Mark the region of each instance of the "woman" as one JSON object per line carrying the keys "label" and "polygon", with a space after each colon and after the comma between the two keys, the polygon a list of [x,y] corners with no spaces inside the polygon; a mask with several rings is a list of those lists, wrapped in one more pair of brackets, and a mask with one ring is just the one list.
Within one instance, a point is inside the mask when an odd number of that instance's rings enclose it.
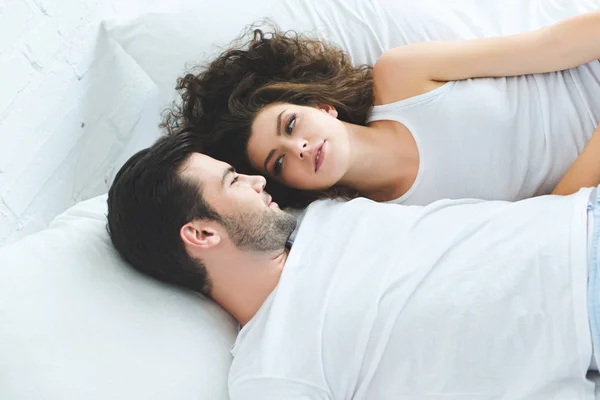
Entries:
{"label": "woman", "polygon": [[171,132],[195,130],[210,155],[227,161],[244,173],[260,172],[269,179],[269,190],[281,206],[303,207],[318,197],[363,195],[374,200],[423,205],[442,198],[520,199],[550,193],[589,140],[600,118],[600,10],[574,17],[540,29],[511,36],[454,42],[427,42],[395,48],[384,53],[374,66],[353,66],[346,54],[330,44],[291,33],[254,31],[247,45],[224,52],[197,75],[188,74],[179,81],[183,102],[164,122]]}

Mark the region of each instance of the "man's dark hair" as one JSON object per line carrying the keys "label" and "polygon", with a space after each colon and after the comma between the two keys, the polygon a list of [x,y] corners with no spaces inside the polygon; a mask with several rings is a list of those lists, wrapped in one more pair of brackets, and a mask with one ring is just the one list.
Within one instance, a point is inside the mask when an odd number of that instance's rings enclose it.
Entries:
{"label": "man's dark hair", "polygon": [[188,288],[210,297],[211,285],[206,269],[201,260],[194,259],[189,256],[180,235],[180,227],[195,219],[220,220],[220,216],[203,199],[201,186],[197,183],[181,176],[180,170],[191,154],[199,150],[197,140],[191,135],[182,134],[160,138],[154,145],[135,154],[124,164],[117,174],[108,193],[107,229],[113,244],[122,257],[136,269],[159,280]]}

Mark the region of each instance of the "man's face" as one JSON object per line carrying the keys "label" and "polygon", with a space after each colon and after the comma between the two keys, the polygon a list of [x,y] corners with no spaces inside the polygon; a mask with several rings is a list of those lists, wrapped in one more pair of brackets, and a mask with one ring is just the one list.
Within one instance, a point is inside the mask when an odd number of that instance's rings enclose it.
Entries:
{"label": "man's face", "polygon": [[228,234],[236,246],[241,250],[265,252],[281,250],[285,247],[285,243],[295,228],[296,220],[292,215],[282,211],[276,203],[271,201],[271,196],[263,190],[266,182],[262,176],[251,176],[239,174],[228,164],[199,153],[193,153],[180,172],[183,177],[199,183],[202,188],[202,194],[205,200],[221,217]]}

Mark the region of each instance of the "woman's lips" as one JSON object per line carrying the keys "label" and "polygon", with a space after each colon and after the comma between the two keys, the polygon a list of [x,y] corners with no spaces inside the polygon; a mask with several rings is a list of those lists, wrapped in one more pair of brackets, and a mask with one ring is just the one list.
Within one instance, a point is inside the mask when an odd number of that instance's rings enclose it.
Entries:
{"label": "woman's lips", "polygon": [[314,171],[317,172],[320,168],[322,165],[325,158],[326,152],[326,140],[324,140],[322,144],[317,148],[315,152],[313,161],[314,167]]}

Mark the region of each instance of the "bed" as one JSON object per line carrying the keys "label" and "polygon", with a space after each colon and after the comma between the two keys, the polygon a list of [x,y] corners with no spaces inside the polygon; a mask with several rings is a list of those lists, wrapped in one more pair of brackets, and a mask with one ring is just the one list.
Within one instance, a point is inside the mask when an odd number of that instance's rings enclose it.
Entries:
{"label": "bed", "polygon": [[[112,247],[105,229],[106,195],[100,194],[77,204],[55,218],[48,226],[0,248],[0,396],[3,400],[32,399],[194,399],[227,400],[227,373],[231,358],[230,350],[237,332],[235,321],[215,304],[193,293],[159,283],[132,270],[120,259]],[[109,40],[130,58],[150,82],[135,98],[141,106],[130,110],[136,116],[126,140],[121,141],[109,173],[96,178],[108,185],[121,164],[134,152],[152,142],[160,133],[157,127],[160,111],[175,98],[175,79],[186,70],[208,59],[239,34],[246,25],[267,16],[284,28],[308,31],[337,43],[350,54],[354,63],[373,63],[385,49],[417,41],[460,39],[506,34],[532,29],[587,10],[600,8],[599,0],[379,0],[263,0],[257,3],[238,0],[189,0],[124,17],[103,21],[98,41]],[[102,138],[94,138],[90,145],[77,151],[94,154],[94,146],[102,146]],[[91,158],[87,167],[92,171],[98,167]]]}

